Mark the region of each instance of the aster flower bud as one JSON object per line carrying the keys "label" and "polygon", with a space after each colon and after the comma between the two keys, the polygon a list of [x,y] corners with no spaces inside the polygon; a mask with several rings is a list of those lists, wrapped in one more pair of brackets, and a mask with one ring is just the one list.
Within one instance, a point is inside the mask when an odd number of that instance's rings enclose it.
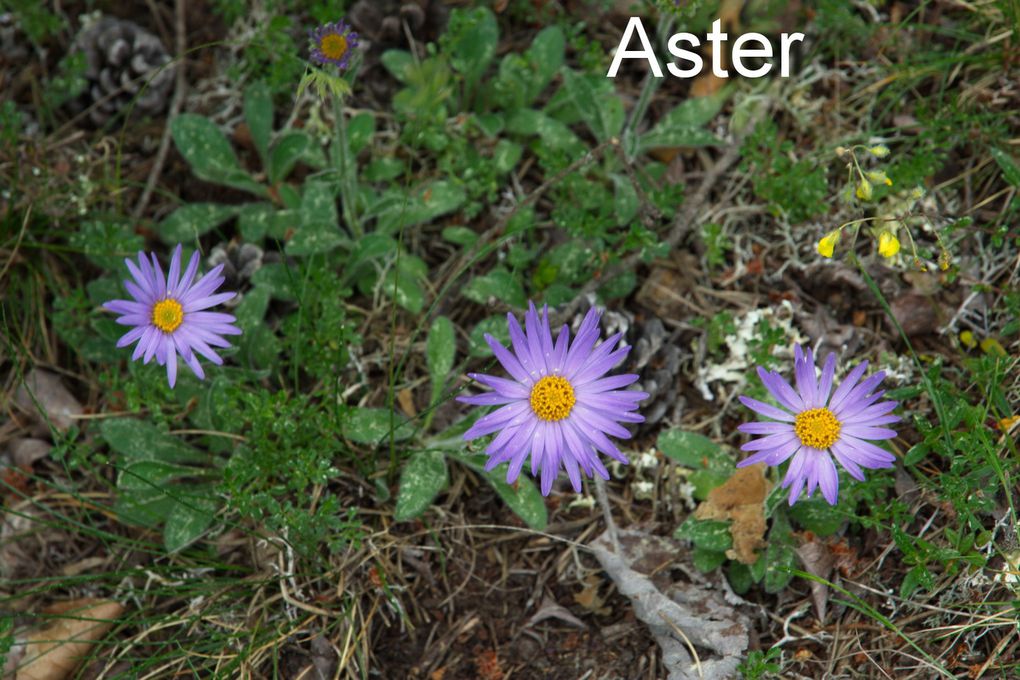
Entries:
{"label": "aster flower bud", "polygon": [[869,152],[873,155],[878,158],[884,158],[889,155],[890,151],[888,147],[880,144],[881,145],[876,145],[869,148]]}

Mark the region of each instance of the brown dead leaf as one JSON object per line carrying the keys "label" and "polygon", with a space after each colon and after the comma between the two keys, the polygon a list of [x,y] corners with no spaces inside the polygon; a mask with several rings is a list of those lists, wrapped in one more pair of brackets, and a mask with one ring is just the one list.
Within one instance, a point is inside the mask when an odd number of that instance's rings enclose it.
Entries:
{"label": "brown dead leaf", "polygon": [[662,319],[683,319],[694,314],[699,314],[703,311],[708,315],[708,311],[700,309],[698,305],[692,301],[692,291],[696,285],[695,277],[698,271],[697,257],[689,253],[680,253],[676,262],[665,265],[653,264],[648,277],[642,284],[636,296],[636,301]]}
{"label": "brown dead leaf", "polygon": [[103,637],[110,629],[125,609],[121,604],[113,601],[86,598],[60,603],[49,608],[45,613],[66,618],[56,618],[48,627],[29,633],[15,642],[16,653],[20,658],[13,680],[60,680],[69,676],[89,653],[95,641]]}
{"label": "brown dead leaf", "polygon": [[754,551],[766,545],[764,538],[766,527],[764,504],[770,485],[764,476],[765,464],[758,464],[738,469],[726,482],[709,492],[708,497],[695,511],[695,518],[703,519],[731,520],[730,532],[733,540],[733,548],[727,551],[727,557],[737,560],[744,564],[753,564],[759,557]]}
{"label": "brown dead leaf", "polygon": [[16,466],[31,469],[33,463],[47,456],[52,447],[50,443],[42,439],[30,438],[13,440],[9,445],[9,450],[13,461]]}
{"label": "brown dead leaf", "polygon": [[417,414],[416,408],[414,402],[413,395],[410,389],[405,388],[398,391],[397,396],[397,400],[403,412],[410,418],[415,418]]}
{"label": "brown dead leaf", "polygon": [[[690,97],[704,97],[717,93],[730,79],[717,76],[711,66],[713,57],[713,44],[707,43],[703,59],[706,66],[693,82],[690,93]],[[721,30],[731,35],[739,34],[741,26],[740,14],[743,8],[744,0],[722,0],[718,10],[717,16],[721,23]],[[725,71],[729,66],[728,52],[724,51],[720,59],[720,65]]]}
{"label": "brown dead leaf", "polygon": [[79,401],[64,387],[58,376],[40,369],[32,369],[25,378],[24,382],[19,386],[15,396],[15,404],[25,412],[31,414],[33,418],[44,426],[48,423],[61,432],[66,432],[74,423],[73,416],[81,414],[83,408]]}
{"label": "brown dead leaf", "polygon": [[[804,565],[807,572],[823,580],[827,580],[833,569],[834,559],[827,545],[814,539],[797,548],[796,552]],[[824,622],[827,609],[828,588],[826,584],[811,579],[810,584],[812,595],[812,599],[818,621]]]}
{"label": "brown dead leaf", "polygon": [[572,594],[575,602],[588,611],[598,615],[603,616],[611,614],[612,608],[604,606],[605,599],[599,593],[600,578],[596,575],[592,574],[585,579],[585,587],[581,592]]}
{"label": "brown dead leaf", "polygon": [[[893,315],[907,336],[912,336],[933,333],[938,325],[938,312],[930,297],[913,292],[909,292],[892,300],[890,307]],[[891,320],[886,316],[887,325],[892,329],[896,328]]]}
{"label": "brown dead leaf", "polygon": [[[547,595],[545,595],[539,608],[536,612],[529,620],[526,626],[530,627],[542,621],[550,618],[554,618],[576,627],[583,629],[588,627],[567,609]],[[579,597],[575,594],[575,600]]]}

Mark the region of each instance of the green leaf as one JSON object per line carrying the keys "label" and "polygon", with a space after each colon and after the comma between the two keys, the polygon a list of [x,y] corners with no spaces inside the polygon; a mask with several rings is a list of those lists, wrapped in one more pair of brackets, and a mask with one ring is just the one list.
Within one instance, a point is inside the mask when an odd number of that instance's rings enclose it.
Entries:
{"label": "green leaf", "polygon": [[689,540],[696,546],[705,550],[720,552],[724,552],[732,547],[732,536],[730,532],[730,523],[718,520],[699,520],[690,515],[675,531],[674,537],[678,539]]}
{"label": "green leaf", "polygon": [[790,517],[796,521],[804,528],[811,531],[820,536],[824,537],[836,533],[846,520],[845,513],[830,505],[822,499],[817,498],[798,501],[788,512]]}
{"label": "green leaf", "polygon": [[[200,496],[194,493],[194,488],[191,494],[186,494],[174,503],[173,507],[166,519],[166,524],[163,531],[164,547],[169,554],[178,551],[194,542],[206,531],[213,521],[218,504],[216,500],[208,495]],[[211,490],[205,487],[206,494],[211,494]]]}
{"label": "green leaf", "polygon": [[767,547],[765,553],[759,562],[763,559],[765,567],[764,576],[764,587],[767,592],[772,594],[777,593],[787,586],[792,578],[792,571],[797,565],[797,559],[793,544],[792,532],[786,514],[778,511],[773,517],[773,523],[769,533]]}
{"label": "green leaf", "polygon": [[392,296],[399,305],[414,314],[419,314],[424,306],[424,283],[427,276],[427,265],[418,257],[402,252],[395,266],[387,271],[383,285],[383,291],[388,295]]}
{"label": "green leaf", "polygon": [[468,9],[453,9],[446,36],[449,40],[448,46],[451,57],[451,66],[457,71],[463,74],[469,83],[476,83],[486,70],[494,55],[499,39],[498,25],[495,17],[491,10],[484,6]]}
{"label": "green leaf", "polygon": [[395,441],[405,440],[413,434],[413,426],[403,417],[387,409],[381,408],[364,408],[358,407],[350,410],[343,424],[343,436],[357,443],[373,445],[378,445],[388,441],[392,430]]}
{"label": "green leaf", "polygon": [[206,462],[209,458],[200,451],[165,433],[148,422],[130,418],[112,418],[101,420],[100,433],[113,451],[132,461],[159,461],[163,463],[185,463]]}
{"label": "green leaf", "polygon": [[399,81],[406,84],[411,70],[414,66],[414,59],[409,51],[403,50],[395,49],[391,49],[383,52],[380,57],[380,61],[390,74]]}
{"label": "green leaf", "polygon": [[699,469],[706,467],[709,461],[713,460],[720,456],[722,450],[720,446],[710,439],[699,434],[676,429],[672,429],[661,433],[657,440],[657,447],[666,455],[685,467]]}
{"label": "green leaf", "polygon": [[516,515],[522,519],[530,528],[541,531],[545,529],[548,523],[548,516],[544,498],[530,478],[520,475],[513,486],[507,484],[505,480],[506,468],[505,464],[487,472],[482,472],[488,481]]}
{"label": "green leaf", "polygon": [[448,484],[448,474],[445,456],[440,451],[421,451],[413,454],[406,463],[402,472],[394,517],[395,521],[405,521],[419,516],[427,509],[434,499]]}
{"label": "green leaf", "polygon": [[298,229],[286,246],[286,253],[295,256],[304,256],[327,253],[340,246],[349,243],[349,239],[341,232],[333,187],[323,182],[311,182],[306,185],[302,200],[300,217],[301,223]]}
{"label": "green leaf", "polygon": [[214,203],[189,203],[178,208],[161,222],[157,228],[161,240],[165,243],[172,244],[193,241],[236,215],[240,212],[241,207]]}
{"label": "green leaf", "polygon": [[267,171],[270,183],[274,185],[284,180],[288,176],[299,161],[304,162],[313,167],[320,168],[325,166],[326,162],[323,150],[310,134],[302,130],[288,130],[279,136],[272,146],[269,156]]}
{"label": "green leaf", "polygon": [[170,123],[172,137],[178,150],[189,164],[197,177],[207,181],[248,191],[260,195],[266,195],[266,189],[241,168],[228,139],[212,121],[200,115],[186,113],[176,116]]}
{"label": "green leaf", "polygon": [[452,243],[465,247],[469,247],[478,241],[478,233],[470,228],[461,226],[452,226],[446,227],[442,230],[441,234],[444,239]]}
{"label": "green leaf", "polygon": [[732,561],[727,565],[726,572],[731,588],[739,595],[747,593],[753,584],[751,572],[748,566],[736,561]]}
{"label": "green leaf", "polygon": [[247,87],[244,93],[244,100],[243,105],[245,120],[250,130],[252,141],[264,166],[267,164],[269,144],[272,132],[273,118],[273,106],[271,94],[269,88],[265,82],[260,80]]}
{"label": "green leaf", "polygon": [[639,202],[637,191],[628,177],[614,173],[610,176],[614,185],[614,211],[618,225],[626,226],[634,219],[638,212]]}
{"label": "green leaf", "polygon": [[989,147],[989,152],[998,165],[1006,182],[1013,186],[1020,186],[1020,167],[1012,157],[1011,155],[996,147]]}
{"label": "green leaf", "polygon": [[552,150],[567,150],[582,146],[581,140],[567,125],[542,112],[531,109],[521,109],[514,112],[507,120],[507,131],[518,135],[537,135],[543,143]]}
{"label": "green leaf", "polygon": [[558,26],[548,26],[538,33],[524,54],[532,66],[534,75],[528,84],[528,91],[525,103],[529,103],[535,99],[550,81],[563,64],[564,60],[566,41],[562,29]]}
{"label": "green leaf", "polygon": [[725,553],[709,550],[699,547],[695,547],[691,553],[692,562],[697,569],[704,573],[710,572],[719,567],[726,561],[727,557]]}
{"label": "green leaf", "polygon": [[446,379],[452,369],[455,357],[456,347],[456,341],[454,327],[451,321],[445,316],[439,316],[433,321],[427,338],[426,355],[432,388],[431,404],[435,404],[442,391]]}
{"label": "green leaf", "polygon": [[491,303],[490,298],[494,298],[512,307],[521,308],[525,307],[527,303],[527,297],[521,284],[514,275],[502,267],[496,266],[487,274],[474,277],[464,289],[463,293],[465,297],[480,304],[487,305]]}
{"label": "green leaf", "polygon": [[266,202],[244,204],[240,209],[238,221],[241,234],[245,242],[257,243],[267,236],[276,239],[282,239],[289,229],[294,228],[298,225],[300,218],[300,211],[285,209],[278,209],[273,204]]}
{"label": "green leaf", "polygon": [[501,139],[497,144],[493,152],[493,164],[497,172],[501,174],[507,173],[515,167],[522,156],[523,150],[520,145],[505,139]]}
{"label": "green leaf", "polygon": [[568,68],[562,68],[561,72],[564,79],[563,88],[581,118],[599,141],[603,142],[620,134],[624,120],[624,110],[623,103],[617,95],[611,81],[596,74],[580,74]]}
{"label": "green leaf", "polygon": [[706,97],[689,98],[668,113],[648,132],[639,136],[638,143],[639,150],[643,151],[653,147],[704,146],[722,143],[717,137],[703,128],[718,112],[728,97],[728,92],[723,90],[716,94]]}
{"label": "green leaf", "polygon": [[506,317],[497,315],[481,320],[471,331],[469,338],[469,355],[475,357],[493,357],[493,352],[484,338],[485,334],[491,335],[505,346],[510,346],[509,330]]}
{"label": "green leaf", "polygon": [[348,143],[351,153],[356,155],[367,146],[372,140],[375,130],[375,117],[370,113],[361,113],[351,118],[348,124],[347,131],[347,135]]}

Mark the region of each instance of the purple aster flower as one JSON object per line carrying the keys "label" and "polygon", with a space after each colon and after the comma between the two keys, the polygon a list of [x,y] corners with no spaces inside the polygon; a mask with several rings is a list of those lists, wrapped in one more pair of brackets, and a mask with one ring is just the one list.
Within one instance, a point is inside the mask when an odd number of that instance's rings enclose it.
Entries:
{"label": "purple aster flower", "polygon": [[482,374],[468,374],[472,379],[494,390],[480,395],[459,397],[459,401],[480,406],[502,406],[478,420],[464,435],[465,441],[498,432],[486,449],[488,456],[487,471],[508,460],[507,483],[514,483],[530,453],[532,475],[537,476],[541,468],[541,494],[548,495],[561,466],[565,467],[574,491],[581,492],[581,470],[590,478],[596,473],[606,480],[610,475],[598,456],[601,452],[623,463],[628,459],[606,435],[630,439],[630,434],[619,422],[641,422],[645,419],[635,412],[638,403],[649,396],[645,392],[618,389],[634,383],[639,377],[633,374],[602,377],[629,354],[629,346],[615,347],[623,334],[616,334],[597,346],[600,313],[593,308],[585,316],[572,343],[568,326],[562,326],[554,345],[546,306],[540,317],[533,304],[529,304],[524,332],[513,314],[507,315],[513,353],[489,334],[485,338],[497,358],[514,380]]}
{"label": "purple aster flower", "polygon": [[741,449],[756,452],[739,463],[738,468],[762,462],[768,465],[778,465],[793,457],[781,487],[790,487],[789,504],[794,505],[806,485],[809,498],[817,486],[831,506],[837,503],[839,483],[833,456],[854,479],[864,480],[863,468],[874,469],[891,467],[895,456],[867,440],[886,440],[896,436],[896,431],[881,426],[900,421],[899,417],[889,413],[899,405],[894,401],[879,401],[885,390],[874,391],[886,375],[881,371],[861,381],[869,362],[864,362],[852,370],[836,389],[832,391],[836,359],[830,352],[818,380],[812,350],[803,351],[795,344],[795,369],[796,391],[777,373],[758,367],[758,375],[782,409],[744,396],[740,401],[753,411],[773,420],[741,424],[738,430],[753,435],[765,435],[744,444]]}
{"label": "purple aster flower", "polygon": [[346,68],[350,57],[351,49],[358,46],[358,36],[356,32],[351,31],[349,26],[342,20],[329,23],[309,31],[309,37],[312,42],[310,58],[320,64],[332,64],[341,69]]}
{"label": "purple aster flower", "polygon": [[198,252],[193,254],[182,277],[181,274],[181,244],[174,251],[166,279],[154,253],[147,256],[139,251],[137,265],[128,258],[124,260],[134,280],[125,280],[124,285],[134,300],[111,300],[102,306],[120,315],[116,323],[134,327],[118,340],[117,347],[122,348],[138,340],[131,360],[141,357],[146,365],[154,356],[159,365],[166,365],[169,384],[172,389],[176,383],[178,353],[199,379],[204,378],[204,372],[195,353],[200,354],[217,365],[224,362],[211,347],[230,347],[229,343],[221,336],[241,334],[240,329],[233,325],[235,317],[228,314],[202,311],[235,297],[233,292],[213,294],[223,282],[221,263],[192,285],[199,263]]}

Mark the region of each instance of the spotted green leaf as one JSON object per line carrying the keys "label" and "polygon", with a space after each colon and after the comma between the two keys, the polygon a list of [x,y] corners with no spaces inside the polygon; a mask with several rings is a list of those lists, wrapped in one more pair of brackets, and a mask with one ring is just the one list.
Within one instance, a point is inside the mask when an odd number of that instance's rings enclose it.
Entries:
{"label": "spotted green leaf", "polygon": [[203,180],[248,191],[260,195],[266,195],[266,189],[241,168],[237,158],[227,138],[211,120],[196,114],[180,114],[171,121],[171,134],[177,149],[188,162],[196,176]]}
{"label": "spotted green leaf", "polygon": [[427,509],[434,499],[448,484],[448,474],[445,456],[440,451],[421,451],[413,454],[406,463],[402,472],[394,517],[395,521],[405,521],[419,516]]}

